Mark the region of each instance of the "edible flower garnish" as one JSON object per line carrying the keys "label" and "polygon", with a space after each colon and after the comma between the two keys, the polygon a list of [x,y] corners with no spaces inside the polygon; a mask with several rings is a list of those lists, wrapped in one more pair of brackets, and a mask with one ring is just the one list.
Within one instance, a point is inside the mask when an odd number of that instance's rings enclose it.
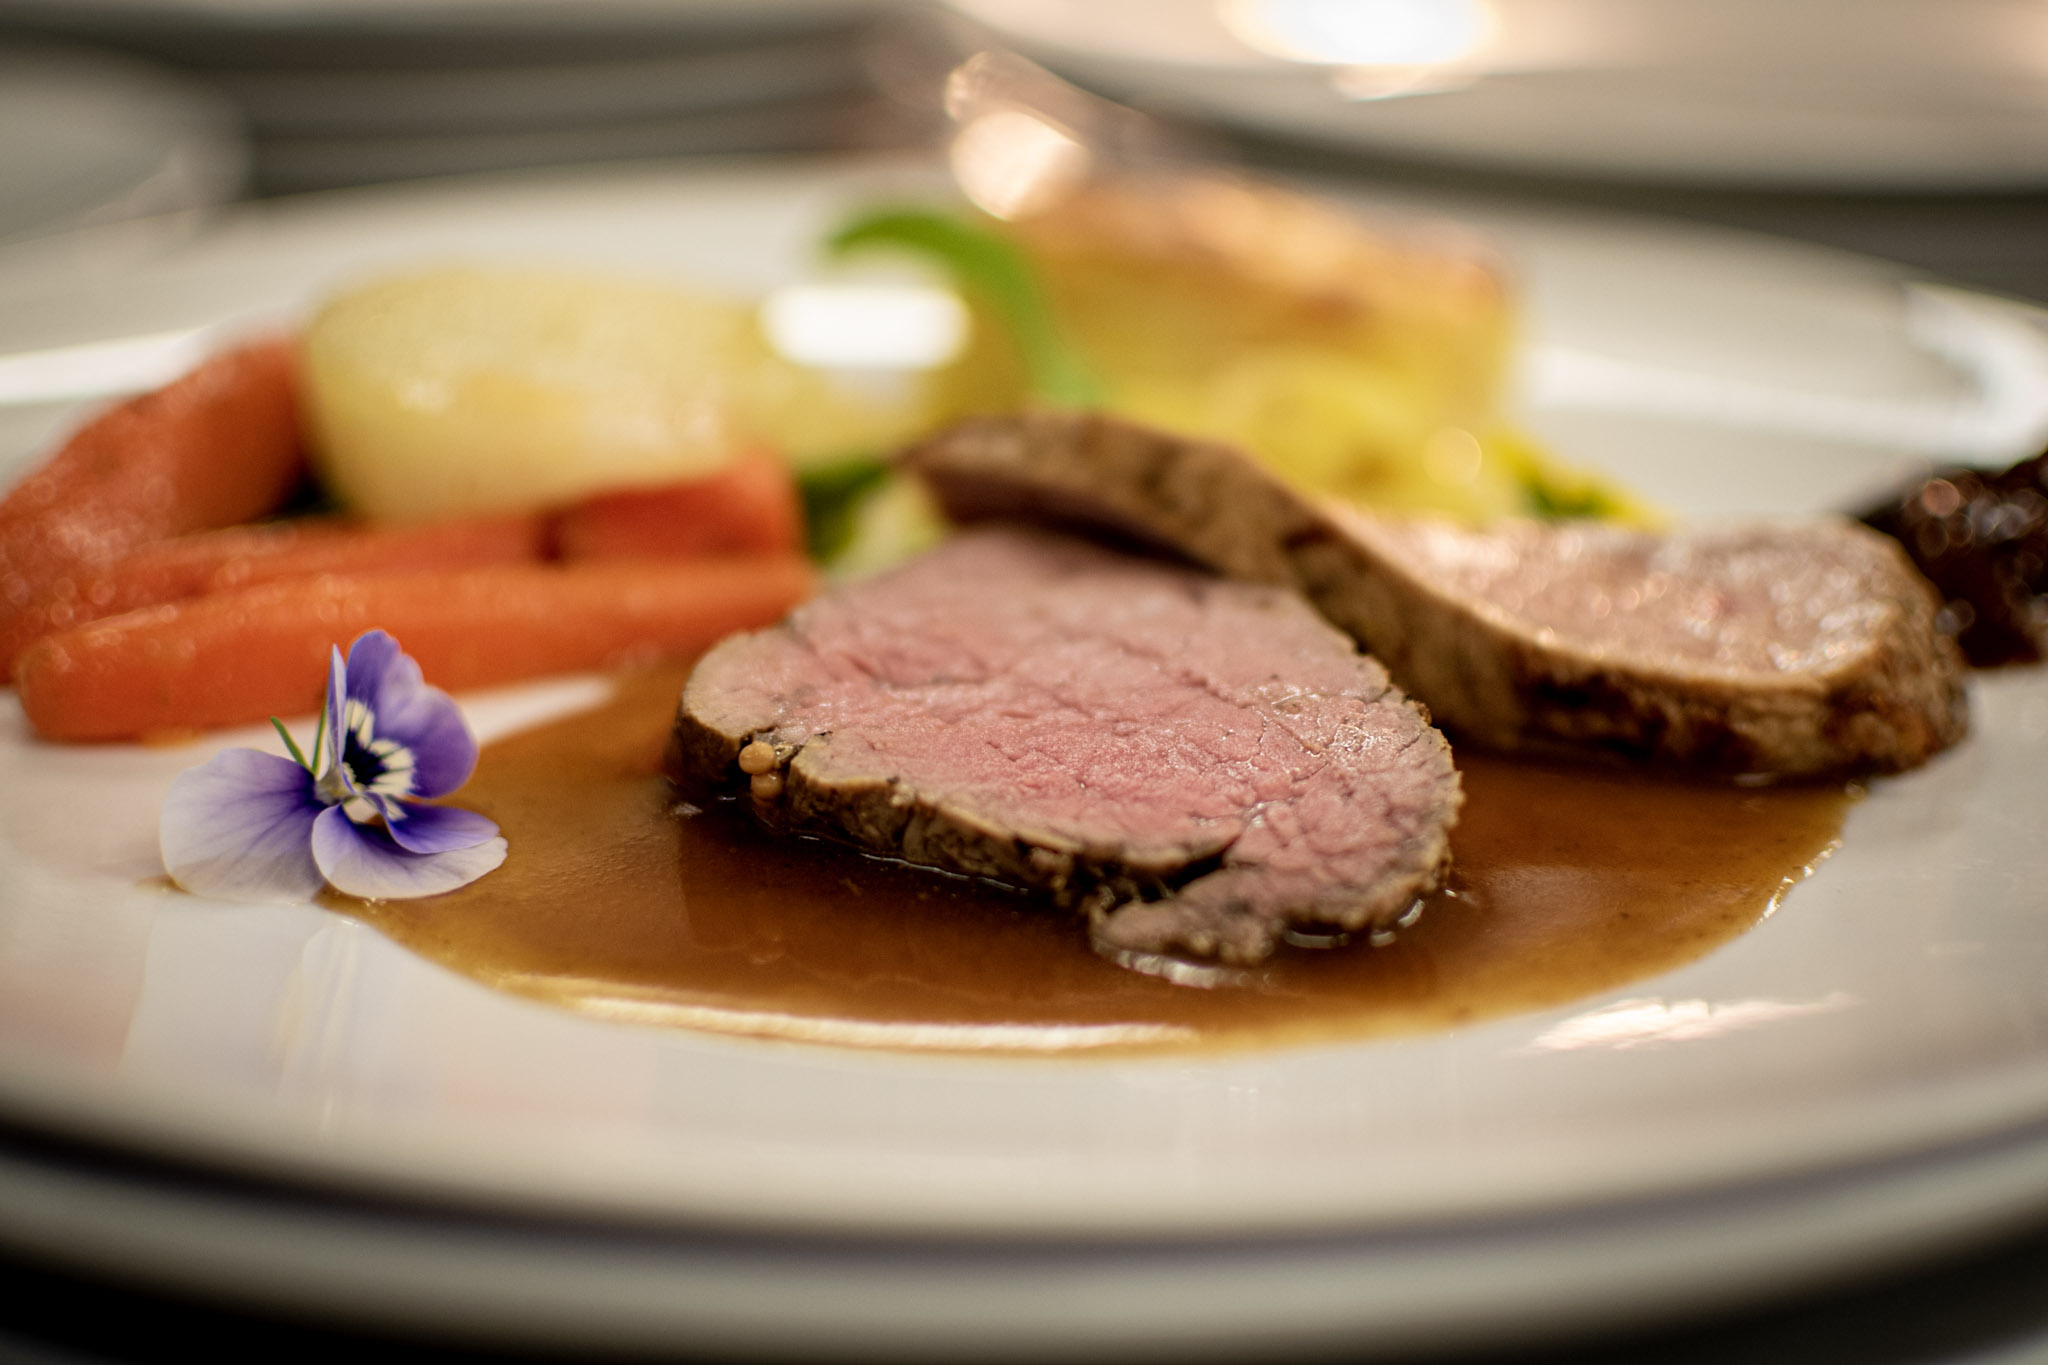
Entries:
{"label": "edible flower garnish", "polygon": [[331,652],[329,685],[309,761],[282,724],[272,719],[292,758],[234,748],[176,777],[160,818],[160,844],[166,869],[178,886],[197,894],[239,901],[309,901],[325,884],[353,897],[393,899],[429,896],[461,887],[502,864],[507,847],[494,822],[471,811],[421,802],[456,791],[475,769],[477,744],[453,699],[423,681],[421,670],[390,635],[377,629],[357,637],[344,660],[338,647]]}

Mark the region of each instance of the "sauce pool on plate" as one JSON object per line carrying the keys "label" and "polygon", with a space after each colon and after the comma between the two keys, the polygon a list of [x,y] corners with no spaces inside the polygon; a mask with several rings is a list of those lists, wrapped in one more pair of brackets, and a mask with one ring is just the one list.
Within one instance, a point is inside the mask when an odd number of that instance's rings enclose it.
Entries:
{"label": "sauce pool on plate", "polygon": [[1290,947],[1255,969],[1196,969],[1186,983],[1128,970],[1094,955],[1080,919],[993,887],[883,861],[825,843],[777,838],[736,809],[681,814],[659,767],[684,669],[665,669],[624,679],[610,703],[488,746],[461,801],[499,822],[512,850],[504,867],[469,887],[425,901],[364,902],[331,895],[327,901],[430,959],[495,987],[608,1017],[734,1033],[882,1047],[1026,1052],[1224,1048],[1413,1032],[1559,1004],[1685,963],[1750,927],[1833,845],[1852,792],[1840,786],[1737,787],[1458,753],[1468,799],[1453,838],[1454,874],[1408,927],[1380,946]]}

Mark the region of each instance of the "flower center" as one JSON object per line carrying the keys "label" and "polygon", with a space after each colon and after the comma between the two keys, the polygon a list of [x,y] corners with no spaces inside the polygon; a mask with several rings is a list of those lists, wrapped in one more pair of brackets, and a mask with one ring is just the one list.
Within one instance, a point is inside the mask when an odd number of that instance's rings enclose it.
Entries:
{"label": "flower center", "polygon": [[[375,735],[375,716],[361,701],[349,700],[344,707],[342,761],[355,788],[363,792],[395,798],[409,796],[414,789],[415,758],[411,750],[395,740]],[[375,817],[376,810],[360,798],[344,803],[349,815],[360,822]]]}

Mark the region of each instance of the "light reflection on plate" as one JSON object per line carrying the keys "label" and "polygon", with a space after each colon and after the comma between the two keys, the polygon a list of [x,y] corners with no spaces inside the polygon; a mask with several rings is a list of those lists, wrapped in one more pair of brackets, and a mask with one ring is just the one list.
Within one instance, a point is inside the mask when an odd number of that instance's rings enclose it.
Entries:
{"label": "light reflection on plate", "polygon": [[1621,1000],[1560,1022],[1526,1045],[1526,1051],[1535,1053],[1572,1051],[1587,1048],[1625,1049],[1715,1038],[1737,1030],[1767,1025],[1782,1020],[1852,1008],[1858,1003],[1853,995],[1837,991],[1814,1001],[1738,1000],[1727,1001],[1640,999]]}

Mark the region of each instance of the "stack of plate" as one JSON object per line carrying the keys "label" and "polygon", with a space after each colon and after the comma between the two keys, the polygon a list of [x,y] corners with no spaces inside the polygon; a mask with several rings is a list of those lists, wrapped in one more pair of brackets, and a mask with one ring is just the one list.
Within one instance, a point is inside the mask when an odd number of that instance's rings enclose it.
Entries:
{"label": "stack of plate", "polygon": [[207,87],[155,65],[61,45],[13,41],[0,43],[0,241],[146,215],[208,207],[234,197],[243,184],[247,152],[233,103]]}
{"label": "stack of plate", "polygon": [[613,0],[571,6],[446,0],[420,5],[330,0],[247,0],[243,3],[3,0],[0,27],[91,42],[172,64],[216,87],[239,106],[253,137],[255,187],[273,193],[480,170],[682,155],[829,148],[888,136],[872,122],[884,114],[861,67],[859,37],[877,9],[858,0],[780,0],[750,5],[721,0],[662,3]]}
{"label": "stack of plate", "polygon": [[[0,706],[0,1241],[32,1255],[236,1301],[489,1340],[899,1357],[1144,1350],[1181,1357],[1520,1339],[1741,1302],[1928,1256],[2048,1211],[2048,809],[2048,677],[2018,669],[1974,682],[1976,737],[1922,771],[1880,784],[1851,812],[1839,852],[1748,935],[1680,970],[1568,1006],[1430,1036],[1217,1055],[1040,1060],[845,1050],[650,1029],[550,1009],[439,970],[361,924],[317,908],[214,905],[159,890],[154,819],[171,775],[242,733],[183,749],[38,745],[10,697]],[[2039,434],[1998,389],[2045,363],[2033,315],[1986,299],[1914,295],[1884,266],[1766,240],[1610,218],[1525,214],[1478,202],[1440,203],[1495,233],[1528,282],[1532,421],[1581,461],[1604,463],[1679,511],[1806,514],[1858,496],[1900,457],[1889,420],[1952,421],[1995,456]],[[278,317],[366,269],[451,252],[563,257],[757,291],[802,275],[820,231],[849,205],[916,186],[901,170],[834,166],[462,182],[251,205],[176,250],[95,274],[52,271],[48,251],[0,251],[0,355]],[[587,679],[467,699],[485,737],[601,694]]]}

